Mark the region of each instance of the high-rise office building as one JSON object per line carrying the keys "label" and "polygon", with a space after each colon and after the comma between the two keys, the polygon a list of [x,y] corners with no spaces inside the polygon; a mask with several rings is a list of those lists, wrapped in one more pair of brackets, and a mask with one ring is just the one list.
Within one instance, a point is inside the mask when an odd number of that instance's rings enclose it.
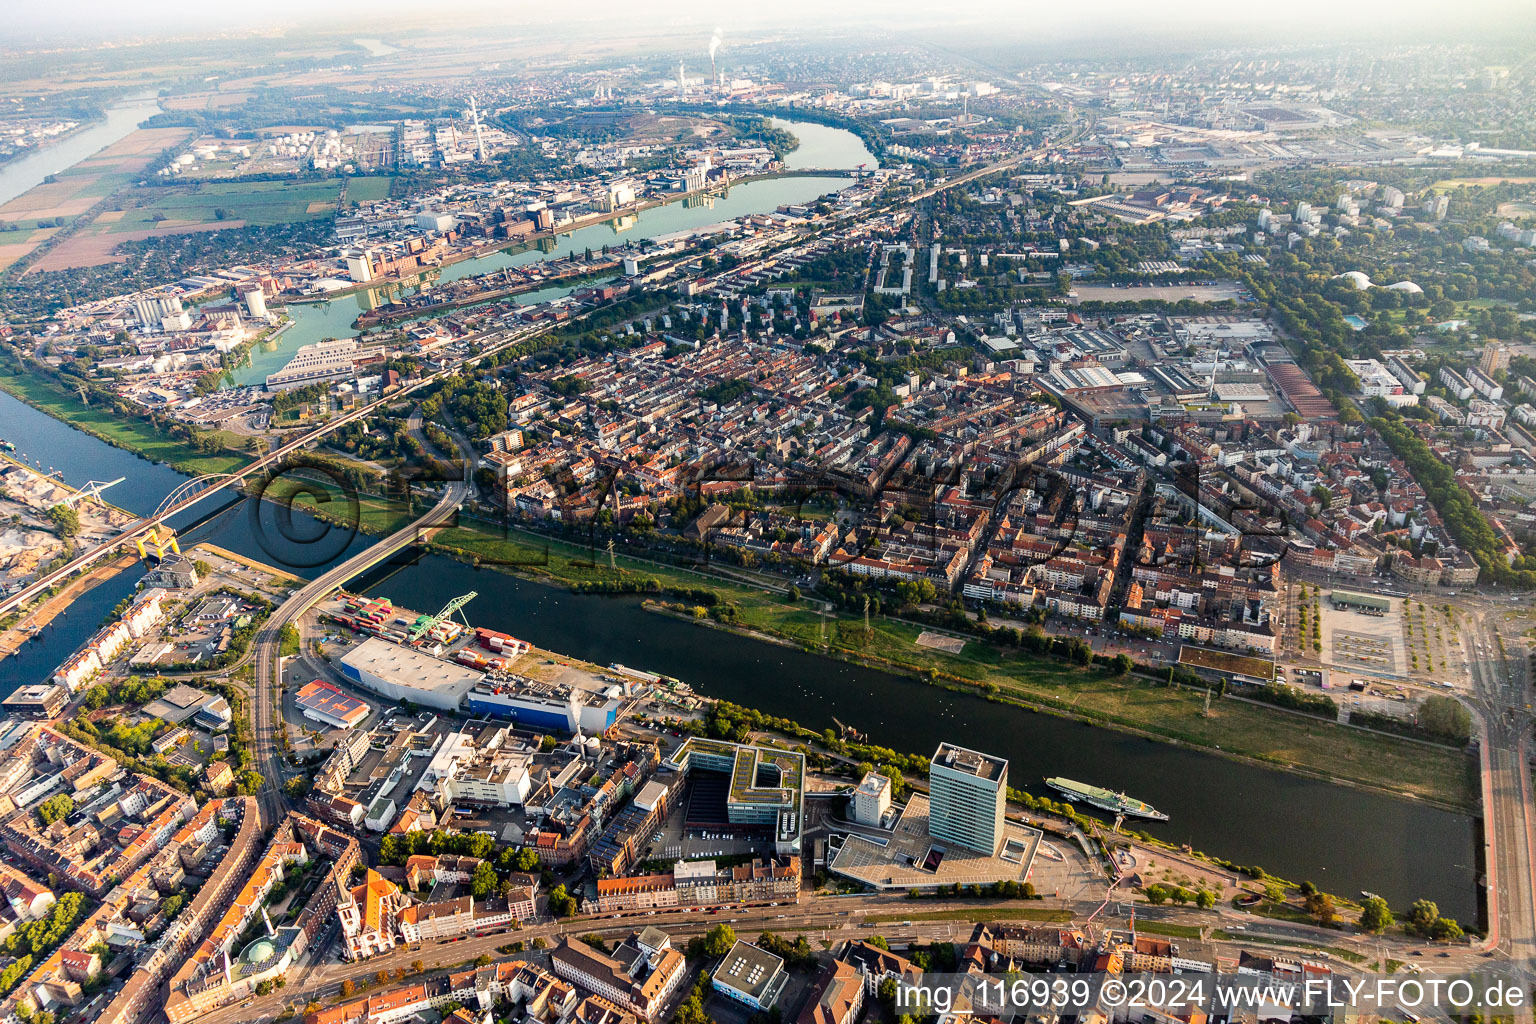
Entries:
{"label": "high-rise office building", "polygon": [[941,743],[931,760],[929,786],[930,817],[929,830],[931,836],[987,855],[996,855],[1003,838],[1008,764],[1006,760],[948,743]]}

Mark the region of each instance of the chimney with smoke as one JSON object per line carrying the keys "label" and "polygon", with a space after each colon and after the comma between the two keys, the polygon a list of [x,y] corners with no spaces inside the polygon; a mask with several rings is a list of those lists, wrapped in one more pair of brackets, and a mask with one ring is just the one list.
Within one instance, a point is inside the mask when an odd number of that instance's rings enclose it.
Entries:
{"label": "chimney with smoke", "polygon": [[722,42],[719,28],[717,28],[712,35],[708,47],[708,53],[711,63],[711,80],[716,93],[720,93],[720,80],[716,62],[716,54]]}

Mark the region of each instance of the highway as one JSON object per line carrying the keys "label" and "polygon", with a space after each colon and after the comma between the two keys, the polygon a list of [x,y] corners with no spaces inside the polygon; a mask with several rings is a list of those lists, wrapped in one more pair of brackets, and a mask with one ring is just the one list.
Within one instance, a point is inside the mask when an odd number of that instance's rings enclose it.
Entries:
{"label": "highway", "polygon": [[281,464],[284,459],[346,425],[371,414],[383,407],[396,404],[404,397],[486,356],[550,329],[547,324],[487,336],[492,343],[463,360],[458,361],[361,407],[329,421],[302,435],[281,445],[224,478],[175,501],[154,515],[141,519],[116,536],[92,547],[63,566],[48,573],[0,601],[0,616],[22,608],[57,584],[66,580],[124,544],[140,538],[177,515],[188,510],[226,487]]}
{"label": "highway", "polygon": [[444,522],[460,506],[468,492],[468,462],[464,479],[450,482],[438,502],[422,516],[304,586],[275,610],[253,642],[255,663],[253,740],[256,764],[265,781],[259,796],[265,822],[273,826],[291,806],[282,788],[286,775],[277,741],[281,715],[281,679],[278,670],[282,631],[335,589],[357,575],[417,540],[425,531]]}
{"label": "highway", "polygon": [[1487,946],[1502,951],[1527,981],[1536,965],[1536,865],[1532,839],[1533,811],[1528,746],[1533,719],[1530,709],[1528,670],[1522,647],[1507,654],[1487,611],[1471,612],[1467,640],[1475,703],[1483,729],[1481,745],[1488,911],[1490,926]]}

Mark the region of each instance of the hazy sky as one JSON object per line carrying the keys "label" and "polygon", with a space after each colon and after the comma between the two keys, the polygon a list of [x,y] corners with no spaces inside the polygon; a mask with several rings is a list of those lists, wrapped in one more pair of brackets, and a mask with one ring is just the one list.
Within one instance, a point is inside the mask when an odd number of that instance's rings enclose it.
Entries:
{"label": "hazy sky", "polygon": [[521,22],[552,24],[556,19],[606,34],[639,29],[649,36],[660,20],[681,26],[714,22],[743,30],[776,29],[810,33],[830,20],[846,28],[904,30],[926,25],[1054,35],[1131,35],[1149,28],[1161,34],[1206,37],[1232,31],[1247,37],[1257,29],[1279,44],[1325,43],[1374,33],[1457,36],[1468,30],[1507,39],[1536,29],[1536,4],[1529,0],[1360,0],[1345,4],[1332,0],[1187,0],[1159,3],[1107,0],[1086,4],[1008,0],[957,3],[890,0],[750,0],[712,5],[680,0],[594,0],[577,4],[437,0],[263,0],[259,3],[208,2],[204,0],[56,0],[12,4],[0,26],[0,35],[12,41],[34,39],[94,41],[106,38],[203,32],[227,28],[282,28],[308,24],[382,37],[407,31],[424,16],[439,27],[470,19],[515,25]]}

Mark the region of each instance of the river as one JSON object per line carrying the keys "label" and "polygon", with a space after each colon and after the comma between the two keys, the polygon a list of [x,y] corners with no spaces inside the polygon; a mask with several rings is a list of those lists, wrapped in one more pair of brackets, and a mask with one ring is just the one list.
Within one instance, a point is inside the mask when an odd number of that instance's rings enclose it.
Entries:
{"label": "river", "polygon": [[[872,741],[905,751],[926,752],[946,738],[1009,757],[1011,784],[1044,795],[1043,777],[1060,774],[1125,789],[1171,815],[1169,823],[1137,825],[1160,837],[1344,894],[1370,888],[1401,909],[1421,896],[1436,899],[1443,912],[1467,922],[1478,918],[1475,884],[1479,833],[1473,817],[1310,779],[945,691],[909,679],[722,632],[642,610],[637,599],[583,595],[431,555],[414,564],[389,563],[352,584],[415,609],[436,608],[469,589],[481,594],[467,610],[471,621],[598,664],[618,662],[683,678],[702,693],[753,706],[821,730],[835,717],[870,733]],[[94,440],[0,392],[0,435],[17,441],[28,460],[59,466],[69,484],[127,476],[107,497],[136,514],[150,511],[182,477],[171,469]],[[15,657],[0,663],[1,690],[44,678],[100,624],[104,614],[132,589],[141,572],[135,567],[94,588]],[[285,546],[267,515],[257,531],[242,501],[184,532],[184,546],[205,540],[264,561],[281,561]],[[327,551],[326,567],[369,543],[361,536]],[[325,526],[299,516],[299,529],[323,531]]]}
{"label": "river", "polygon": [[0,167],[0,204],[6,203],[41,183],[49,175],[59,173],[123,138],[136,129],[142,121],[160,112],[159,104],[153,95],[136,95],[123,99],[120,104],[107,108],[103,121],[60,141]]}
{"label": "river", "polygon": [[[599,664],[618,662],[683,678],[702,693],[746,704],[821,730],[836,717],[868,732],[875,743],[924,754],[945,738],[1009,757],[1011,784],[1047,796],[1040,780],[1058,773],[1126,790],[1170,814],[1169,823],[1136,825],[1160,837],[1349,896],[1364,888],[1381,893],[1398,909],[1423,896],[1436,900],[1444,913],[1469,922],[1479,918],[1476,884],[1480,832],[1473,817],[1314,780],[949,692],[901,677],[714,630],[644,611],[634,598],[582,595],[431,555],[416,563],[388,563],[353,584],[415,609],[433,609],[472,589],[481,594],[467,611],[472,621]],[[28,461],[60,469],[67,483],[128,478],[105,494],[115,504],[142,515],[185,478],[171,469],[96,440],[0,392],[0,436],[15,441]],[[44,678],[86,639],[142,574],[136,566],[94,588],[0,668],[0,692]],[[751,183],[710,208],[675,205],[645,211],[647,232],[679,230],[752,211],[738,195],[751,194],[756,210],[813,197],[828,189],[828,179],[790,178]],[[292,557],[267,509],[254,523],[245,502],[236,502],[198,522],[180,525],[184,547],[204,540],[266,562]],[[307,340],[346,335],[365,298],[350,297],[315,306],[294,306]],[[365,547],[370,539],[337,533],[314,569],[295,570],[307,576]],[[557,252],[596,246],[615,237],[614,227],[598,224],[559,239]],[[811,153],[803,166],[850,166],[859,162],[852,151]],[[282,352],[259,352],[259,377],[287,360]],[[482,259],[446,269],[444,276],[488,269]],[[298,515],[297,530],[325,533],[327,526]],[[541,258],[542,253],[528,251],[495,256],[509,261]],[[274,349],[296,347],[294,326]]]}
{"label": "river", "polygon": [[[459,262],[395,286],[361,290],[324,303],[288,305],[287,312],[293,323],[273,340],[254,347],[247,360],[231,374],[234,385],[259,384],[287,363],[299,347],[326,339],[352,337],[360,333],[350,325],[359,314],[399,294],[412,294],[425,283],[446,283],[466,277],[643,238],[658,238],[685,231],[692,231],[749,214],[773,211],[780,206],[806,203],[840,187],[840,179],[806,176],[758,180],[730,187],[723,195],[678,201],[614,218],[538,241],[535,245],[510,247],[476,259]],[[846,130],[808,122],[774,120],[774,125],[794,131],[801,144],[786,157],[786,168],[853,168],[863,162],[875,167],[875,158],[856,135]],[[557,298],[589,283],[550,287],[518,296],[520,303],[532,304]]]}

